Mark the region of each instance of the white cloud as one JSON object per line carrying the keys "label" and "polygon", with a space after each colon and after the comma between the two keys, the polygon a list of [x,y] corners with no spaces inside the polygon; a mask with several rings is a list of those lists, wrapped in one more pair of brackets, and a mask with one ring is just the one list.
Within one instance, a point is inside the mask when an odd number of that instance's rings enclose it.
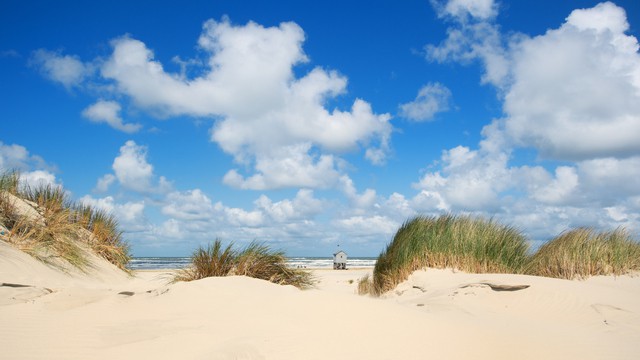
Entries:
{"label": "white cloud", "polygon": [[[295,76],[294,67],[309,61],[302,48],[306,35],[296,23],[285,22],[273,27],[265,27],[253,22],[234,26],[227,17],[219,21],[209,20],[204,23],[197,45],[205,53],[206,61],[173,58],[181,67],[180,73],[167,72],[144,42],[125,36],[111,40],[113,51],[106,59],[94,62],[100,65],[99,76],[108,83],[104,88],[131,100],[132,104],[157,117],[187,116],[217,119],[211,130],[211,139],[240,164],[247,167],[249,174],[243,175],[233,169],[224,177],[227,184],[245,189],[271,189],[287,187],[330,187],[342,171],[338,166],[343,162],[339,157],[342,153],[364,150],[365,158],[375,165],[383,164],[389,151],[389,141],[392,130],[389,114],[375,114],[368,102],[356,98],[348,110],[326,108],[326,103],[347,91],[347,78],[335,71],[316,67],[302,76]],[[84,64],[74,57],[41,50],[36,57],[50,78],[70,86],[80,84],[93,68],[90,63]],[[139,124],[125,123],[120,115],[120,105],[112,101],[100,100],[83,111],[83,115],[94,122],[104,122],[121,131],[132,133],[142,128]],[[196,76],[188,77],[186,65],[199,67]],[[329,174],[329,180],[323,180],[314,174],[322,172]],[[310,171],[312,176],[296,176]],[[283,168],[293,175],[287,176]]]}
{"label": "white cloud", "polygon": [[31,188],[37,188],[41,186],[60,186],[60,184],[57,184],[55,175],[48,171],[44,170],[34,170],[20,173],[20,182],[22,187],[27,186]]}
{"label": "white cloud", "polygon": [[0,170],[10,171],[14,170],[23,171],[34,168],[48,168],[41,157],[30,154],[26,147],[17,144],[7,145],[0,141]]}
{"label": "white cloud", "polygon": [[130,201],[123,203],[117,203],[113,197],[109,196],[102,198],[96,198],[86,195],[79,199],[80,203],[91,206],[104,211],[115,216],[121,226],[123,231],[130,233],[144,231],[149,231],[150,227],[144,213],[145,209],[145,203],[142,201],[136,202]]}
{"label": "white cloud", "polygon": [[309,154],[311,146],[310,144],[299,144],[290,146],[277,148],[257,154],[255,167],[257,174],[245,178],[235,170],[229,171],[223,178],[224,183],[231,186],[244,189],[255,189],[260,190],[287,187],[326,188],[333,186],[339,177],[339,173],[336,169],[337,160],[331,155],[322,155],[315,157]]}
{"label": "white cloud", "polygon": [[542,203],[553,204],[561,204],[568,201],[578,188],[579,184],[579,179],[574,167],[560,166],[555,169],[555,178],[551,179],[545,186],[538,189],[531,196]]}
{"label": "white cloud", "polygon": [[395,221],[384,216],[376,215],[371,216],[354,216],[342,219],[339,219],[334,222],[336,226],[350,236],[360,237],[375,236],[379,238],[381,235],[387,237],[398,229],[398,223]]}
{"label": "white cloud", "polygon": [[157,233],[165,237],[173,239],[184,239],[187,233],[182,227],[181,223],[175,219],[168,219],[162,223],[160,227],[157,231]]}
{"label": "white cloud", "polygon": [[302,49],[304,34],[301,28],[293,23],[283,23],[276,27],[267,28],[252,22],[242,26],[233,26],[227,18],[219,22],[211,20],[206,22],[198,45],[211,56],[201,76],[186,80],[184,75],[167,73],[144,43],[126,36],[112,41],[113,53],[102,68],[102,76],[115,82],[118,91],[130,97],[139,106],[153,113],[168,116],[184,115],[214,117],[219,119],[211,131],[211,138],[240,163],[255,163],[255,173],[246,179],[233,169],[225,178],[227,184],[243,188],[262,189],[293,186],[308,187],[325,187],[328,182],[303,176],[282,176],[280,170],[286,169],[295,174],[322,171],[337,173],[335,154],[366,147],[366,158],[377,164],[384,162],[392,129],[389,114],[375,115],[368,103],[360,99],[355,100],[349,111],[334,109],[330,111],[325,108],[326,101],[346,92],[347,79],[336,72],[316,68],[300,78],[294,77],[293,66],[308,61]]}
{"label": "white cloud", "polygon": [[584,190],[600,201],[606,206],[612,206],[612,199],[625,199],[640,195],[640,181],[636,181],[640,176],[640,156],[636,156],[629,158],[621,159],[609,158],[605,158],[582,161],[577,164],[577,171],[584,186]]}
{"label": "white cloud", "polygon": [[[466,62],[479,59],[485,67],[483,82],[496,85],[503,103],[504,118],[495,120],[484,127],[478,151],[460,146],[447,151],[414,186],[422,192],[412,199],[410,208],[439,209],[446,211],[468,211],[498,218],[526,230],[533,238],[546,239],[570,227],[589,226],[608,228],[626,226],[634,231],[640,230],[640,187],[635,180],[640,176],[640,145],[635,134],[640,134],[640,56],[637,38],[624,34],[629,28],[624,10],[607,1],[592,8],[573,11],[562,26],[534,38],[519,33],[505,38],[493,22],[494,16],[475,16],[470,12],[456,12],[456,7],[448,8],[440,3],[439,15],[455,21],[448,31],[448,38],[438,46],[427,45],[427,55],[431,60]],[[534,148],[541,157],[537,166],[518,166],[510,163],[518,161],[519,148]],[[559,164],[548,159],[564,161]]]}
{"label": "white cloud", "polygon": [[172,192],[167,195],[161,210],[163,215],[168,216],[170,221],[163,222],[161,231],[180,230],[180,237],[176,233],[170,237],[210,240],[212,236],[230,238],[236,240],[253,240],[257,238],[274,240],[292,239],[315,226],[311,219],[324,210],[323,201],[314,197],[313,191],[306,189],[299,190],[294,198],[274,201],[265,195],[261,195],[253,202],[254,206],[249,209],[228,206],[220,202],[213,203],[211,199],[199,189],[182,192]]}
{"label": "white cloud", "polygon": [[307,219],[312,217],[319,213],[323,210],[323,201],[315,198],[312,190],[306,189],[300,189],[293,200],[286,199],[276,202],[274,202],[265,195],[261,195],[255,202],[256,208],[260,210],[271,219],[278,223],[284,223],[296,220]]}
{"label": "white cloud", "polygon": [[63,85],[67,88],[81,85],[87,76],[91,75],[92,71],[91,66],[86,65],[75,56],[66,55],[62,55],[57,52],[53,52],[42,49],[35,51],[31,59],[31,64],[39,69],[44,76]]}
{"label": "white cloud", "polygon": [[173,192],[168,194],[166,198],[166,203],[162,208],[162,213],[175,219],[184,220],[206,220],[214,218],[214,206],[209,198],[199,189],[182,192]]}
{"label": "white cloud", "polygon": [[507,168],[508,155],[501,152],[495,153],[484,150],[471,150],[467,147],[459,146],[444,152],[441,159],[442,166],[440,170],[427,173],[421,178],[419,183],[413,185],[418,189],[424,191],[423,195],[429,194],[433,201],[437,202],[438,207],[461,211],[484,210],[494,209],[500,204],[499,197],[500,193],[508,189],[511,182],[511,174]]}
{"label": "white cloud", "polygon": [[116,178],[113,174],[106,174],[98,180],[96,186],[94,190],[97,192],[102,193],[108,191],[109,187],[115,182]]}
{"label": "white cloud", "polygon": [[[166,192],[171,188],[171,184],[163,177],[159,178],[156,184],[156,177],[153,172],[153,166],[147,162],[147,148],[144,146],[140,146],[130,139],[120,149],[120,154],[115,158],[112,166],[116,178],[122,187],[127,189],[142,193],[159,192]],[[110,181],[109,175],[105,175],[102,180]]]}
{"label": "white cloud", "polygon": [[83,110],[82,115],[86,118],[97,123],[105,123],[115,129],[128,133],[134,133],[138,131],[142,128],[142,124],[130,123],[125,124],[120,114],[121,107],[120,104],[114,101],[100,100]]}
{"label": "white cloud", "polygon": [[418,121],[423,121],[432,120],[436,113],[441,112],[448,111],[451,95],[450,89],[439,83],[429,83],[420,89],[416,98],[414,101],[400,105],[401,115],[411,120]]}
{"label": "white cloud", "polygon": [[508,81],[509,63],[508,54],[504,49],[502,36],[498,27],[494,22],[498,7],[492,0],[451,0],[444,5],[437,1],[431,1],[441,17],[451,17],[452,24],[447,30],[447,38],[437,46],[430,44],[425,46],[427,60],[440,62],[453,61],[460,62],[464,64],[469,63],[475,60],[480,60],[486,69],[482,77],[482,83],[488,83],[500,87],[505,86]]}
{"label": "white cloud", "polygon": [[578,160],[605,157],[623,157],[640,153],[640,142],[636,140],[640,131],[640,57],[637,38],[623,33],[628,29],[624,10],[611,3],[603,3],[591,9],[575,10],[561,27],[534,38],[524,38],[513,48],[513,83],[506,92],[504,108],[506,114],[505,131],[518,145],[534,147],[545,157],[567,160]]}
{"label": "white cloud", "polygon": [[375,190],[371,189],[366,189],[362,194],[358,194],[352,179],[345,175],[344,175],[339,178],[340,184],[340,189],[349,201],[350,210],[357,214],[361,214],[370,211],[377,201],[377,195]]}
{"label": "white cloud", "polygon": [[486,20],[495,17],[498,13],[496,5],[493,0],[449,0],[444,3],[437,0],[430,0],[434,7],[438,12],[439,16],[451,16],[463,20],[469,17]]}

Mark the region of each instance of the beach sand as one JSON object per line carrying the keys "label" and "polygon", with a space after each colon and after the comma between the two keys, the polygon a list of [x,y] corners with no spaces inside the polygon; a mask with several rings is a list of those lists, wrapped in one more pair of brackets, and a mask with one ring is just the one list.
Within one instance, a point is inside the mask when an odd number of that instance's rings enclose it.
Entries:
{"label": "beach sand", "polygon": [[64,273],[43,264],[0,241],[0,314],[0,359],[411,359],[637,359],[640,352],[640,276],[594,277],[580,282],[518,275],[490,274],[468,274],[446,270],[429,269],[415,273],[395,290],[379,298],[356,295],[358,280],[373,269],[313,270],[319,282],[316,289],[304,290],[244,277],[210,278],[187,283],[167,284],[170,274],[166,271],[140,271],[130,278],[106,262],[95,259],[93,268],[86,274],[79,271]]}

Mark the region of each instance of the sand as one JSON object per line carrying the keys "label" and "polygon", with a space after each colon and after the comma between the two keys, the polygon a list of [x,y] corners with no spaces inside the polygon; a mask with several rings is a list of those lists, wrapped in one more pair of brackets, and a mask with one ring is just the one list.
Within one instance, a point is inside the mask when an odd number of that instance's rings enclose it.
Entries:
{"label": "sand", "polygon": [[316,289],[302,291],[290,286],[281,286],[246,277],[211,278],[187,283],[167,284],[169,274],[165,271],[142,271],[129,278],[104,261],[95,260],[92,271],[64,273],[46,266],[0,241],[0,282],[10,286],[0,286],[0,359],[354,359],[637,359],[640,352],[640,276],[596,277],[579,282],[517,275],[472,274],[432,269],[417,272],[395,290],[380,298],[356,295],[357,281],[372,269],[332,270],[313,270],[320,281]]}

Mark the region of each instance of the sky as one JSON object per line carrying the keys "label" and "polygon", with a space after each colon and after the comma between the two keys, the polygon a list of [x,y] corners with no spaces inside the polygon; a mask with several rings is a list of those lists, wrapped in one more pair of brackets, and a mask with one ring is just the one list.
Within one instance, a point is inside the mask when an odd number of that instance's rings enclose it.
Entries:
{"label": "sky", "polygon": [[413,217],[452,214],[481,216],[519,229],[537,247],[562,232],[582,225],[608,231],[623,226],[637,238],[640,231],[640,4],[636,1],[541,0],[273,1],[64,1],[3,0],[0,4],[0,170],[20,170],[24,184],[63,185],[73,200],[110,211],[117,217],[134,256],[185,256],[216,239],[241,244],[259,240],[292,256],[330,256],[338,247],[353,256],[377,256],[392,239],[399,226]]}

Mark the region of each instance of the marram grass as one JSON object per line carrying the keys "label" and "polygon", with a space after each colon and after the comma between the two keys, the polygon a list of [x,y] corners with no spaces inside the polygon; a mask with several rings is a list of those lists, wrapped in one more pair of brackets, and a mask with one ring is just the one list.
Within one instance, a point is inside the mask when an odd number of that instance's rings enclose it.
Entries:
{"label": "marram grass", "polygon": [[[8,240],[19,248],[42,261],[47,262],[54,258],[60,258],[82,270],[89,264],[80,245],[80,241],[86,241],[95,253],[124,270],[130,259],[129,246],[123,239],[117,221],[113,215],[89,206],[79,205],[70,200],[67,192],[61,186],[43,185],[34,187],[20,186],[20,174],[16,171],[0,173],[0,223],[9,230]],[[38,220],[18,213],[15,204],[7,194],[32,202],[42,217]],[[87,231],[91,234],[87,237],[82,231]]]}
{"label": "marram grass", "polygon": [[368,273],[366,275],[358,280],[357,293],[360,295],[374,294],[373,287],[373,282],[371,277]]}
{"label": "marram grass", "polygon": [[527,274],[566,279],[579,279],[597,275],[621,275],[640,270],[640,243],[634,240],[627,231],[621,228],[616,230],[599,232],[590,228],[578,228],[563,233],[542,246],[532,257],[527,268]]}
{"label": "marram grass", "polygon": [[72,220],[80,226],[91,233],[89,244],[96,253],[121,269],[127,271],[126,266],[131,258],[129,245],[123,238],[118,222],[114,215],[103,210],[83,204],[73,206],[72,215]]}
{"label": "marram grass", "polygon": [[191,258],[191,266],[177,271],[174,276],[173,281],[191,281],[209,277],[214,277],[238,275],[251,277],[265,280],[282,285],[292,285],[302,289],[312,287],[315,281],[310,271],[299,269],[294,269],[287,266],[284,252],[272,250],[269,246],[258,242],[253,242],[240,251],[233,250],[233,243],[223,248],[221,241],[216,239],[213,244],[196,249]]}
{"label": "marram grass", "polygon": [[438,217],[417,217],[403,224],[395,235],[393,240],[379,256],[374,269],[372,294],[379,295],[395,287],[416,270],[428,267],[441,268],[453,268],[468,272],[481,273],[520,273],[524,270],[527,260],[528,243],[525,237],[516,229],[496,222],[477,217],[465,216],[443,215]]}

